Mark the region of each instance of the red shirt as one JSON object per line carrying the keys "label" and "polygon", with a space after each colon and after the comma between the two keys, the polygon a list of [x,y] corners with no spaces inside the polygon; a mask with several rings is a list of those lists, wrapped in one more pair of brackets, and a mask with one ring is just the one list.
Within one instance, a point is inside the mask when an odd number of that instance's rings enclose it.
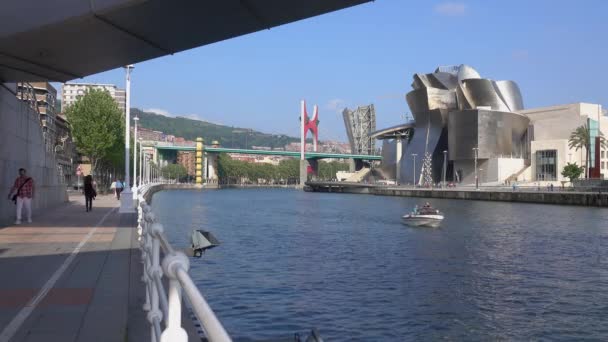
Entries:
{"label": "red shirt", "polygon": [[[11,189],[11,193],[12,193],[18,190],[20,186],[21,187],[22,188],[17,192],[18,197],[23,198],[28,197],[26,198],[31,198],[33,197],[34,187],[34,181],[30,177],[24,176],[20,176],[15,180],[13,188]],[[27,180],[27,184],[26,182],[22,187],[21,186],[26,180]]]}

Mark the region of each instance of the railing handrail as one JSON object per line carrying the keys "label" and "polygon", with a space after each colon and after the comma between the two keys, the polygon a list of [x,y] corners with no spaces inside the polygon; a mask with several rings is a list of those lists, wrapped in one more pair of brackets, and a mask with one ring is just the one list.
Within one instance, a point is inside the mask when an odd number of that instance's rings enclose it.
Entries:
{"label": "railing handrail", "polygon": [[[147,204],[145,197],[152,187],[163,183],[150,183],[139,186],[137,200],[138,225],[144,270],[143,280],[146,286],[146,302],[143,307],[148,313],[147,318],[151,325],[151,341],[156,342],[188,342],[188,336],[182,325],[182,289],[185,294],[209,341],[217,342],[232,341],[230,337],[201,293],[194,283],[188,272],[189,268],[189,259],[184,253],[175,249],[166,238],[162,224],[157,221],[151,207]],[[168,292],[163,283],[163,277],[169,280]],[[164,255],[161,262],[161,250]]]}

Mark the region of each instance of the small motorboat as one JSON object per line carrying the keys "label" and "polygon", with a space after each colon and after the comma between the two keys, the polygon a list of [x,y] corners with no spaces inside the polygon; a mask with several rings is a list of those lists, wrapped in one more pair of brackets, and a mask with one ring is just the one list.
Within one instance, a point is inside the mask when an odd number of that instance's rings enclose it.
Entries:
{"label": "small motorboat", "polygon": [[439,210],[432,208],[428,202],[420,208],[417,205],[412,212],[401,217],[403,222],[403,223],[412,226],[437,227],[439,226],[444,218],[443,213],[439,212]]}

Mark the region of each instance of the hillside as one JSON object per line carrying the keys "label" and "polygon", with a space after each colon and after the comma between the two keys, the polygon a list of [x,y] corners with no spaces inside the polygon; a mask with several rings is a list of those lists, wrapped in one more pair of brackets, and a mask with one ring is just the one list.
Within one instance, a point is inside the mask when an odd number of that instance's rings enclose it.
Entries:
{"label": "hillside", "polygon": [[194,140],[198,137],[203,137],[206,143],[216,140],[224,147],[247,148],[254,146],[283,147],[292,142],[299,142],[299,138],[289,137],[285,135],[269,134],[264,133],[245,128],[240,128],[215,124],[203,121],[180,117],[173,118],[149,112],[145,112],[136,108],[131,108],[131,117],[138,115],[140,119],[139,123],[142,127],[163,132],[178,137],[182,137],[189,140]]}

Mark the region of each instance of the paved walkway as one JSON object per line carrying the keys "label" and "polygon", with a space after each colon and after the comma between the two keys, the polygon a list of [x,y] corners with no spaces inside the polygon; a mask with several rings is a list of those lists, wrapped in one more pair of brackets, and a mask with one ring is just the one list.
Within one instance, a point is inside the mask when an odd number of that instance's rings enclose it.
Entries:
{"label": "paved walkway", "polygon": [[140,279],[142,270],[136,235],[136,218],[134,214],[118,214],[118,201],[111,196],[99,196],[93,203],[93,211],[85,212],[84,199],[81,195],[70,198],[71,202],[45,213],[34,213],[33,223],[7,227],[0,229],[0,342],[9,341],[143,341],[150,340],[149,331],[142,308],[144,292]]}

